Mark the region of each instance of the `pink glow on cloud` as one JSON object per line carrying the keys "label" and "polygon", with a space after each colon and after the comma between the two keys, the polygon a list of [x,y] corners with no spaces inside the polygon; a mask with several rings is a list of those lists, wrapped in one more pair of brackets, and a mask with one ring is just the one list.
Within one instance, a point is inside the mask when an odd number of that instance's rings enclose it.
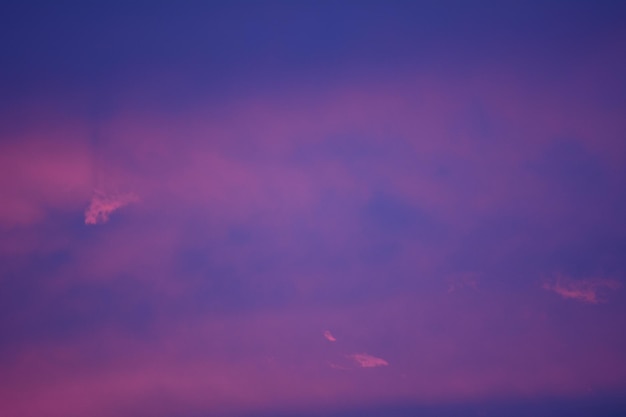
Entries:
{"label": "pink glow on cloud", "polygon": [[92,198],[89,206],[85,212],[85,224],[94,225],[94,224],[105,223],[109,220],[109,216],[115,211],[129,204],[139,201],[137,195],[133,193],[116,193],[110,194],[97,190]]}
{"label": "pink glow on cloud", "polygon": [[355,361],[360,367],[365,368],[370,368],[383,366],[387,366],[390,364],[386,360],[364,353],[356,353],[347,356]]}
{"label": "pink glow on cloud", "polygon": [[[592,253],[595,242],[617,247],[626,225],[622,220],[624,165],[624,114],[576,97],[571,89],[599,70],[585,67],[545,84],[511,66],[482,63],[469,76],[424,69],[325,83],[277,84],[277,88],[250,92],[222,102],[199,98],[182,112],[152,102],[161,85],[137,84],[132,91],[120,91],[98,122],[65,120],[54,106],[31,117],[20,129],[2,131],[0,139],[0,284],[16,297],[0,298],[0,322],[10,335],[0,349],[0,417],[85,417],[198,415],[384,404],[396,401],[422,404],[509,399],[582,398],[589,393],[626,391],[626,341],[622,334],[625,312],[620,278],[573,279],[561,274],[541,287],[564,298],[595,305],[616,298],[603,309],[562,302],[538,288],[536,280],[557,270],[577,269],[578,256],[589,256],[593,265],[621,270],[620,252]],[[597,59],[611,59],[605,51]]]}
{"label": "pink glow on cloud", "polygon": [[602,278],[574,279],[559,275],[550,283],[544,283],[542,287],[547,290],[552,291],[566,299],[572,299],[587,303],[594,304],[606,302],[606,300],[603,296],[607,291],[620,289],[621,284],[618,280]]}
{"label": "pink glow on cloud", "polygon": [[[549,321],[523,315],[513,302],[528,303],[515,294],[492,296],[478,300],[449,300],[450,295],[424,297],[417,306],[414,297],[345,308],[244,314],[227,317],[197,317],[183,322],[171,317],[159,317],[157,332],[145,341],[130,333],[109,328],[70,340],[25,348],[6,363],[0,390],[8,400],[0,404],[0,412],[7,415],[28,416],[44,413],[50,417],[110,416],[130,413],[136,408],[160,417],[182,409],[192,413],[201,410],[215,414],[296,406],[325,407],[339,401],[348,401],[364,405],[395,399],[418,402],[476,400],[488,398],[522,398],[548,394],[575,397],[586,392],[590,385],[599,390],[619,384],[626,375],[626,364],[617,346],[606,346],[601,338],[615,333],[614,321],[590,330],[591,342],[563,351],[563,343],[578,338],[577,334],[567,334]],[[366,353],[345,354],[327,350],[310,331],[320,320],[332,320],[355,334],[362,333],[350,342],[367,346],[395,359],[392,367],[386,360]],[[514,335],[493,336],[488,329],[505,324],[518,330]],[[384,368],[384,372],[336,372],[374,367]],[[409,335],[402,317],[415,317]],[[449,326],[449,331],[442,335],[435,327],[439,322]],[[393,347],[380,342],[385,336],[397,341]],[[547,306],[535,305],[535,310],[543,310]],[[158,398],[165,390],[169,398]]]}

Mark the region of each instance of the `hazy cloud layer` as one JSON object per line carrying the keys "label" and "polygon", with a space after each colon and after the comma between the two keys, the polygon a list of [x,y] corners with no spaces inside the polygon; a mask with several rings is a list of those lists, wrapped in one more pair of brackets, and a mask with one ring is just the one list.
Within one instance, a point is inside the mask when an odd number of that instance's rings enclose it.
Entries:
{"label": "hazy cloud layer", "polygon": [[140,417],[265,415],[372,410],[391,404],[476,404],[626,397],[625,278],[626,149],[623,86],[624,14],[593,2],[525,2],[492,8],[481,4],[425,6],[419,2],[305,3],[260,2],[240,7],[160,2],[149,10],[112,1],[103,9],[87,3],[72,9],[51,3],[36,10],[16,4],[0,26],[3,59],[0,87],[0,417]]}

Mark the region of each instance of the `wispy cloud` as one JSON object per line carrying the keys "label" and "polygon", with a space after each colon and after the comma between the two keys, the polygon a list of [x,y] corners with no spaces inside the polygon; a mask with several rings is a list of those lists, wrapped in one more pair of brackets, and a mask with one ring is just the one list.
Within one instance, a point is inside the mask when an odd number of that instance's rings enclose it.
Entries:
{"label": "wispy cloud", "polygon": [[551,282],[543,283],[543,288],[554,292],[567,299],[574,299],[583,302],[595,304],[604,302],[603,293],[609,290],[615,290],[621,287],[621,283],[612,279],[599,278],[581,279],[575,280],[559,275]]}
{"label": "wispy cloud", "polygon": [[117,193],[107,194],[104,192],[97,190],[92,198],[89,206],[85,212],[85,224],[93,224],[106,223],[109,219],[110,214],[116,210],[127,205],[138,201],[137,195],[133,193],[125,193],[121,194]]}
{"label": "wispy cloud", "polygon": [[451,293],[460,290],[465,289],[469,289],[476,290],[478,286],[478,274],[472,273],[463,273],[465,274],[456,275],[448,279],[448,292]]}
{"label": "wispy cloud", "polygon": [[335,338],[329,330],[326,330],[323,335],[328,341],[332,342],[336,342],[337,339]]}
{"label": "wispy cloud", "polygon": [[387,366],[390,364],[386,360],[364,353],[357,353],[355,354],[348,355],[348,359],[349,358],[353,360],[361,367],[365,368],[369,368],[383,366]]}

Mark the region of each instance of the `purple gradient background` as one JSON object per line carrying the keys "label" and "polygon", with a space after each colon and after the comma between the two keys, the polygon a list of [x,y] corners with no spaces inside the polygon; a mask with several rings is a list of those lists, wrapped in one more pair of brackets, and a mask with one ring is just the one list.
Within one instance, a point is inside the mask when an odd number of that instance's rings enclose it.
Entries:
{"label": "purple gradient background", "polygon": [[622,415],[626,412],[626,164],[626,8],[622,2],[597,1],[425,2],[368,1],[318,2],[171,2],[8,2],[0,6],[0,346],[0,416],[21,417],[375,416]]}

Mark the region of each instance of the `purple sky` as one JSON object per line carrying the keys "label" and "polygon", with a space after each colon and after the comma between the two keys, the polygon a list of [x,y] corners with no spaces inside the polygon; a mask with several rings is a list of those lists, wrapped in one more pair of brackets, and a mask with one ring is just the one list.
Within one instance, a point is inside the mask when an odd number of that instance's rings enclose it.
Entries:
{"label": "purple sky", "polygon": [[626,409],[626,239],[626,5],[621,1],[371,1],[93,2],[6,2],[0,10],[0,417],[86,417],[323,416],[336,417],[621,415]]}

